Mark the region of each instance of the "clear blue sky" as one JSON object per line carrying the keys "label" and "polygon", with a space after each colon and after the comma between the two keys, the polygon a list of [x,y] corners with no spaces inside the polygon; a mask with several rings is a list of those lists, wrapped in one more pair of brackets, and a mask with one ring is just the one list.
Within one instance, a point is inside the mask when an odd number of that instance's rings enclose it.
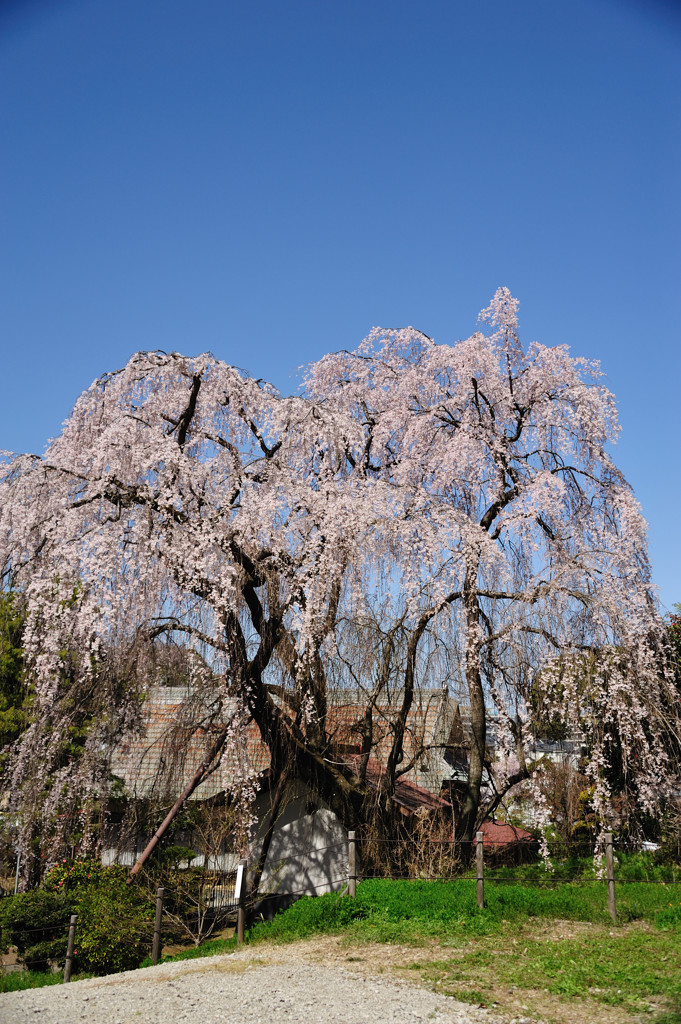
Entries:
{"label": "clear blue sky", "polygon": [[574,354],[599,358],[617,397],[623,430],[616,457],[632,483],[649,522],[654,572],[665,605],[681,600],[681,484],[678,409],[681,374],[681,4],[659,0],[421,0],[261,0],[6,0],[0,6],[1,379],[0,448],[41,451],[85,385],[141,348],[210,351],[287,390],[295,388],[297,367],[331,349],[355,346],[373,325],[415,325],[444,342],[467,336],[497,286],[506,284],[521,301],[523,338],[570,345]]}

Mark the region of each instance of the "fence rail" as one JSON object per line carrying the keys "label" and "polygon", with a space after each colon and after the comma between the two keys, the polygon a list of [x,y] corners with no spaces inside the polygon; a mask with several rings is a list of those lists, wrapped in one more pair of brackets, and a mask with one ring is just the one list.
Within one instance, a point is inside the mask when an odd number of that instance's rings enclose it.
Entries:
{"label": "fence rail", "polygon": [[[417,846],[402,840],[372,839],[373,848],[379,847],[386,851],[385,863],[377,867],[370,848],[366,864],[360,863],[365,853],[358,831],[349,831],[347,842],[329,845],[322,850],[346,849],[346,868],[317,883],[310,878],[283,893],[253,892],[249,887],[249,864],[245,859],[239,863],[240,872],[209,872],[196,880],[196,895],[205,912],[234,925],[238,942],[244,942],[249,924],[255,919],[258,906],[268,899],[284,898],[287,904],[301,896],[343,889],[340,895],[355,899],[361,882],[376,879],[411,881],[459,881],[474,883],[477,905],[484,909],[487,891],[496,884],[521,883],[551,887],[603,884],[603,902],[613,922],[617,923],[616,886],[635,884],[672,886],[681,884],[681,868],[673,866],[667,870],[671,877],[628,877],[619,875],[617,855],[628,851],[626,844],[615,845],[611,834],[603,836],[601,870],[592,862],[591,867],[568,860],[560,864],[556,874],[541,867],[541,862],[525,868],[501,865],[495,845],[485,842],[484,832],[478,832],[473,843],[433,841]],[[154,921],[137,920],[135,935],[150,942],[150,954],[153,964],[161,958],[164,937],[177,925],[180,890],[175,891],[166,885],[156,888]],[[64,981],[69,982],[76,957],[76,934],[87,923],[72,913],[58,960],[64,955]],[[41,935],[45,941],[56,942],[61,926],[45,924],[41,927],[16,929],[25,938]],[[297,856],[290,861],[299,866],[302,857]],[[323,851],[311,850],[311,865],[316,854]],[[0,935],[0,947],[8,938]],[[243,884],[235,885],[240,876]]]}

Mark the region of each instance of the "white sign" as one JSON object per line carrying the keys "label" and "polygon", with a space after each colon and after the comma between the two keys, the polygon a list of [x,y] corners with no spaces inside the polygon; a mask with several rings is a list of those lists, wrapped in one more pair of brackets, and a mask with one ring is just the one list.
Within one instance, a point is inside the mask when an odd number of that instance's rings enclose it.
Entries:
{"label": "white sign", "polygon": [[239,863],[237,870],[234,895],[235,901],[240,900],[243,881],[243,865]]}

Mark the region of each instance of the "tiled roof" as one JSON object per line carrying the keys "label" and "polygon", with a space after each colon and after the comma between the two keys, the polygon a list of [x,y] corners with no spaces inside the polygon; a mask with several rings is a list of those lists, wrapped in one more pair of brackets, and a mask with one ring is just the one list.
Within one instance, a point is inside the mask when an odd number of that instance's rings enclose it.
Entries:
{"label": "tiled roof", "polygon": [[[121,744],[114,753],[112,768],[130,794],[139,797],[179,792],[198,768],[230,713],[230,708],[224,709],[219,721],[210,719],[209,710],[198,704],[191,692],[185,688],[157,687],[150,691],[145,708],[144,733]],[[420,691],[407,718],[404,743],[404,765],[420,754],[414,766],[398,783],[402,795],[399,800],[405,807],[424,806],[428,801],[420,794],[431,793],[436,807],[443,803],[438,795],[443,775],[448,768],[442,760],[442,748],[448,742],[458,704],[441,691]],[[225,749],[220,764],[194,793],[194,799],[206,799],[231,789],[239,766],[247,764],[252,773],[261,773],[269,767],[270,755],[255,723],[251,722],[242,733],[237,749]],[[341,691],[334,691],[327,713],[327,732],[331,746],[343,756],[359,754],[364,706]],[[380,706],[375,709],[373,721],[374,739],[371,762],[379,776],[387,759],[392,739],[390,726],[395,710]],[[436,747],[422,753],[423,747]]]}
{"label": "tiled roof", "polygon": [[[205,708],[203,718],[189,690],[179,687],[157,687],[150,691],[145,706],[143,734],[128,739],[117,747],[112,756],[112,771],[123,783],[127,792],[137,798],[179,793],[199,767],[224,724],[230,718],[235,706],[225,708],[219,720],[211,721]],[[193,794],[194,799],[203,800],[229,790],[232,786],[240,764],[248,764],[252,772],[257,773],[269,767],[269,752],[262,742],[257,727],[251,722],[241,737],[237,748],[225,749],[219,764]]]}
{"label": "tiled roof", "polygon": [[[408,812],[414,812],[422,808],[433,810],[451,809],[451,804],[442,798],[402,776],[396,782],[393,800]],[[369,786],[374,790],[378,789],[385,770],[376,760],[369,759],[366,772],[366,779]],[[355,770],[359,769],[359,756],[355,755],[347,761],[348,766]]]}
{"label": "tiled roof", "polygon": [[535,842],[534,838],[530,832],[518,826],[490,820],[485,820],[480,827],[483,834],[483,847],[490,847],[521,843]]}

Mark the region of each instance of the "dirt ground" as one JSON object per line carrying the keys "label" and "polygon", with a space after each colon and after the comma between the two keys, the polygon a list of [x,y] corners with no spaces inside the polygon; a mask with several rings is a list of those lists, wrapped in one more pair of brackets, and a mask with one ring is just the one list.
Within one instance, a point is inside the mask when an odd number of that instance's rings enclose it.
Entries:
{"label": "dirt ground", "polygon": [[[446,993],[446,989],[433,980],[430,964],[465,956],[467,946],[444,946],[435,941],[419,947],[384,944],[357,944],[337,936],[316,936],[309,939],[283,945],[265,943],[249,947],[237,955],[255,964],[289,963],[293,961],[340,967],[368,977],[392,976],[412,985]],[[636,1024],[651,1017],[649,1013],[632,1015],[621,1007],[606,1005],[592,998],[566,999],[538,989],[512,989],[491,985],[489,977],[485,981],[485,987],[492,995],[492,1001],[480,1005],[507,1021],[536,1021],[545,1024]],[[591,926],[575,922],[550,922],[537,932],[548,942],[573,939],[583,933],[586,942]],[[498,955],[513,955],[503,949]]]}
{"label": "dirt ground", "polygon": [[[462,998],[462,992],[450,984],[451,968],[475,951],[479,944],[477,940],[463,940],[458,944],[447,945],[435,940],[416,945],[362,942],[353,937],[318,935],[305,940],[284,943],[266,942],[249,945],[229,955],[207,960],[187,961],[177,965],[189,973],[214,969],[234,975],[260,967],[306,965],[339,969],[372,981],[399,981],[414,988],[425,988],[440,995]],[[522,1024],[635,1024],[654,1019],[663,1006],[652,1000],[649,1012],[631,1014],[620,1006],[610,1006],[592,997],[561,997],[537,988],[514,988],[496,982],[493,964],[496,958],[522,956],[524,937],[521,931],[486,945],[494,959],[478,982],[470,960],[465,972],[472,991],[478,988],[484,991],[484,1001],[471,1001],[470,1006],[484,1008],[492,1019]],[[569,940],[582,939],[587,946],[596,926],[577,922],[553,921],[533,926],[533,938],[549,944]],[[172,955],[188,947],[166,946],[163,955]],[[219,934],[223,938],[231,937],[233,928]],[[628,928],[620,926],[617,933],[622,934]],[[4,970],[17,969],[8,963]]]}

